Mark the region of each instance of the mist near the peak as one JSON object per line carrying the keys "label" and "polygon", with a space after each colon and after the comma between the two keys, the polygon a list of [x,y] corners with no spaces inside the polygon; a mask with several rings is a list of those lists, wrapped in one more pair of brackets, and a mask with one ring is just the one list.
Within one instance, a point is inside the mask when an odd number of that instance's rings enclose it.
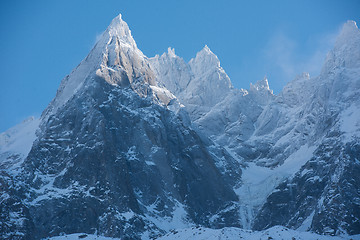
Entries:
{"label": "mist near the peak", "polygon": [[[290,81],[294,79],[296,75],[306,72],[310,74],[310,76],[317,76],[320,72],[327,54],[333,46],[336,40],[336,36],[338,35],[340,30],[338,30],[331,32],[323,33],[317,36],[312,37],[303,42],[292,37],[287,33],[283,31],[279,31],[273,34],[273,35],[268,41],[262,50],[262,60],[264,64],[262,67],[264,72],[269,78],[270,84],[275,86],[275,93],[280,92],[283,86]],[[305,45],[312,45],[305,50],[303,46]]]}

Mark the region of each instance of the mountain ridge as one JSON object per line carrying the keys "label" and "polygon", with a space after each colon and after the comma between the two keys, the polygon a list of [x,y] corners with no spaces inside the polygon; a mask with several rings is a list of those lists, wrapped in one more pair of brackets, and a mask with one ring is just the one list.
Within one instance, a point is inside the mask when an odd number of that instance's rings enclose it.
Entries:
{"label": "mountain ridge", "polygon": [[[280,94],[274,95],[266,78],[250,85],[248,90],[234,88],[216,56],[206,45],[187,63],[170,48],[167,53],[149,59],[138,49],[128,26],[119,14],[112,22],[86,58],[63,80],[55,97],[39,119],[30,120],[31,128],[17,127],[0,135],[1,181],[5,187],[1,191],[1,202],[5,203],[0,209],[2,236],[36,239],[67,233],[85,232],[125,238],[155,237],[170,231],[169,227],[188,227],[198,224],[211,228],[232,227],[261,230],[277,225],[331,235],[359,234],[359,193],[356,189],[360,180],[356,175],[359,164],[356,156],[359,152],[360,124],[357,119],[360,103],[359,98],[360,34],[355,22],[346,23],[333,50],[329,53],[320,75],[314,79],[304,72],[288,83]],[[25,145],[32,146],[30,150],[19,152],[8,139],[19,139],[26,135],[30,135]],[[343,202],[352,207],[348,209],[335,202]],[[337,218],[337,211],[342,213],[342,218]]]}

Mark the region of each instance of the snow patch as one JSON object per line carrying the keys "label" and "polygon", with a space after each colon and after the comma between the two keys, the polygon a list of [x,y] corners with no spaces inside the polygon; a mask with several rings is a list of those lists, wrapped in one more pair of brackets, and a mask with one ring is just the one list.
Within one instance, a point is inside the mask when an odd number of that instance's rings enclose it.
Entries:
{"label": "snow patch", "polygon": [[33,143],[36,138],[36,134],[35,133],[38,128],[40,120],[34,117],[30,117],[19,124],[0,134],[0,154],[5,152],[9,152],[18,153],[26,157],[31,148]]}
{"label": "snow patch", "polygon": [[359,107],[354,104],[353,104],[344,111],[342,113],[340,118],[342,121],[341,120],[340,130],[345,133],[344,135],[345,137],[344,141],[346,142],[350,141],[353,136],[359,136],[360,134],[360,111]]}
{"label": "snow patch", "polygon": [[39,127],[40,120],[34,117],[30,117],[19,124],[0,134],[0,168],[7,169],[8,172],[13,174],[14,176],[18,174],[20,167],[24,160],[26,158],[32,147],[33,143],[36,139],[36,132]]}
{"label": "snow patch", "polygon": [[[208,240],[231,239],[261,240],[266,240],[270,239],[275,240],[294,239],[299,240],[307,240],[311,239],[324,240],[333,240],[360,239],[360,235],[344,236],[328,236],[315,234],[315,233],[292,230],[281,226],[275,226],[269,229],[261,231],[253,231],[236,228],[211,229],[202,227],[195,227],[172,230],[165,235],[156,239],[161,240]],[[95,235],[94,234],[76,233],[67,235],[48,238],[42,240],[77,240],[81,239],[88,240],[121,240],[118,238],[113,238]],[[149,240],[150,238],[148,234],[144,234],[141,240]]]}
{"label": "snow patch", "polygon": [[100,236],[95,235],[91,234],[79,233],[73,233],[75,234],[71,234],[62,236],[53,237],[49,238],[45,238],[42,240],[77,240],[81,239],[88,240],[120,240],[119,238],[115,238]]}
{"label": "snow patch", "polygon": [[174,200],[176,204],[172,213],[172,217],[160,217],[156,216],[157,211],[158,212],[155,208],[156,208],[156,200],[152,205],[148,206],[147,205],[148,214],[146,214],[146,219],[154,223],[157,227],[166,231],[170,231],[172,229],[180,229],[184,228],[189,227],[189,222],[186,211],[184,205],[179,202],[175,200]]}
{"label": "snow patch", "polygon": [[360,235],[352,236],[326,236],[308,232],[302,232],[293,230],[280,226],[275,226],[269,229],[261,231],[251,231],[238,228],[232,228],[212,229],[200,227],[195,227],[184,229],[172,231],[162,237],[158,238],[160,240],[174,240],[178,239],[185,240],[207,240],[230,239],[235,239],[258,240],[269,240],[267,239],[278,240],[290,239],[303,240],[315,239],[322,240],[329,240],[360,239]]}
{"label": "snow patch", "polygon": [[315,214],[315,211],[313,211],[303,222],[301,226],[296,230],[301,231],[308,231],[310,229],[313,218]]}
{"label": "snow patch", "polygon": [[270,168],[258,166],[254,163],[249,163],[249,166],[243,170],[242,177],[242,186],[234,190],[239,197],[240,201],[240,213],[242,224],[245,229],[250,229],[255,213],[259,207],[263,205],[267,198],[283,180],[299,171],[300,168],[309,160],[310,160],[316,147],[314,146],[310,147],[304,144],[300,149],[288,157],[282,165],[272,169]]}

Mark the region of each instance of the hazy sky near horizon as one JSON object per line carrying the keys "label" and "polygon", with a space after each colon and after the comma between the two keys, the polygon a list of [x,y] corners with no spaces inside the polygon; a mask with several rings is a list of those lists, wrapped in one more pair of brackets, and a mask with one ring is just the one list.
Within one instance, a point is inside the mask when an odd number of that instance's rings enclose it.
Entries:
{"label": "hazy sky near horizon", "polygon": [[53,98],[62,79],[85,58],[95,43],[97,38],[106,28],[114,17],[120,13],[128,24],[140,50],[149,57],[165,52],[169,46],[175,48],[176,54],[188,61],[207,44],[220,60],[222,66],[232,81],[235,87],[248,89],[250,82],[254,83],[266,75],[274,92],[279,93],[286,83],[302,72],[309,72],[313,77],[319,73],[326,54],[330,50],[341,27],[348,20],[360,21],[360,1],[354,0],[252,1],[235,1],[191,0],[145,1],[127,0],[121,1],[107,0],[48,1],[44,0],[34,1],[17,0],[0,2],[0,69],[1,73],[0,86],[0,133],[32,115],[39,116]]}

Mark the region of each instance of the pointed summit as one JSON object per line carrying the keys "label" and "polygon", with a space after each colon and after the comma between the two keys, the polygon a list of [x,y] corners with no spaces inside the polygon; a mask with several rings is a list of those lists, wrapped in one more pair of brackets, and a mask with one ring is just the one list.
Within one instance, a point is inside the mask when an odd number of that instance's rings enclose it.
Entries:
{"label": "pointed summit", "polygon": [[[126,22],[122,20],[122,15],[120,14],[114,18],[97,42],[86,58],[67,76],[62,81],[56,96],[43,113],[43,119],[47,119],[50,115],[54,113],[79,91],[86,86],[86,82],[90,82],[96,77],[103,77],[109,84],[125,86],[129,84],[135,79],[143,79],[146,83],[151,82],[153,85],[152,77],[152,73],[145,62],[143,53],[137,47],[136,43]],[[141,83],[136,86],[143,86]]]}
{"label": "pointed summit", "polygon": [[270,90],[268,80],[266,76],[263,79],[258,81],[254,84],[250,83],[250,90],[262,91],[266,90],[264,91],[270,91],[272,94],[272,90]]}
{"label": "pointed summit", "polygon": [[322,73],[328,73],[332,72],[335,68],[344,67],[353,68],[360,67],[360,31],[357,26],[355,21],[347,21],[343,26],[341,31],[336,40],[335,46],[328,54],[324,65],[322,69]]}
{"label": "pointed summit", "polygon": [[176,57],[175,49],[170,47],[169,46],[168,51],[167,53],[169,57]]}
{"label": "pointed summit", "polygon": [[335,47],[340,47],[345,44],[354,40],[355,40],[359,41],[360,37],[360,30],[359,30],[355,21],[349,20],[343,26],[336,40]]}
{"label": "pointed summit", "polygon": [[131,34],[131,32],[129,28],[127,23],[122,19],[122,15],[120,13],[118,16],[114,18],[108,27],[106,31],[107,32],[108,32],[110,36],[114,37],[116,36],[117,37],[124,42],[136,47],[136,43]]}
{"label": "pointed summit", "polygon": [[206,44],[203,49],[200,51],[206,51],[204,52],[212,53],[212,52],[208,46]]}
{"label": "pointed summit", "polygon": [[358,29],[356,22],[352,20],[348,20],[344,25],[343,27],[343,31],[349,30],[352,31]]}
{"label": "pointed summit", "polygon": [[201,51],[200,49],[199,53],[198,51],[196,58],[198,55],[205,56],[215,56],[217,60],[217,57],[210,49],[206,44]]}
{"label": "pointed summit", "polygon": [[196,71],[205,68],[220,68],[220,62],[218,58],[210,49],[206,44],[204,47],[204,48],[197,53],[195,58],[191,59],[189,63],[192,67],[194,69],[194,68],[198,70],[195,70]]}

